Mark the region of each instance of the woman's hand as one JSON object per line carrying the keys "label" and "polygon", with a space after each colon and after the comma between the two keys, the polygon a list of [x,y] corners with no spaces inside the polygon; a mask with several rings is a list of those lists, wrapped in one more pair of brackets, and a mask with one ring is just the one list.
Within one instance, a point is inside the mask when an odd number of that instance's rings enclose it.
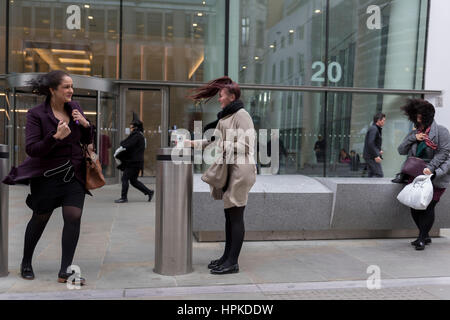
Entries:
{"label": "woman's hand", "polygon": [[420,134],[416,134],[416,139],[419,141],[424,141],[426,136],[424,133],[418,133]]}
{"label": "woman's hand", "polygon": [[83,116],[78,109],[73,109],[72,114],[72,118],[73,116],[74,121],[78,121],[83,127],[87,128],[91,125],[89,123]]}
{"label": "woman's hand", "polygon": [[425,168],[423,171],[424,174],[427,175],[432,175],[432,173],[430,169],[429,168]]}
{"label": "woman's hand", "polygon": [[55,139],[62,140],[65,138],[69,135],[70,135],[71,131],[68,125],[68,124],[61,120],[58,125],[56,134],[53,136]]}

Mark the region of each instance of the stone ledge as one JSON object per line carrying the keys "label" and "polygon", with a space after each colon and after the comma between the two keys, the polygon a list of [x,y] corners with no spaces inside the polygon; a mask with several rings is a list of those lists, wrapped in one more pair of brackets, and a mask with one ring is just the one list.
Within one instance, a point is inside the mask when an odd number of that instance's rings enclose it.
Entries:
{"label": "stone ledge", "polygon": [[[245,214],[246,235],[249,240],[351,239],[360,238],[384,238],[413,237],[417,235],[417,229],[411,217],[409,208],[400,204],[395,198],[404,185],[390,183],[390,178],[377,179],[373,178],[314,178],[298,175],[258,176],[255,185],[249,193],[249,199]],[[222,201],[215,201],[210,197],[208,185],[202,182],[199,175],[194,175],[193,214],[193,232],[200,241],[219,241],[214,239],[222,239],[225,221]],[[450,196],[446,192],[436,208],[436,219],[434,228],[450,228],[450,216],[447,211],[450,206]],[[403,230],[409,230],[405,236]]]}

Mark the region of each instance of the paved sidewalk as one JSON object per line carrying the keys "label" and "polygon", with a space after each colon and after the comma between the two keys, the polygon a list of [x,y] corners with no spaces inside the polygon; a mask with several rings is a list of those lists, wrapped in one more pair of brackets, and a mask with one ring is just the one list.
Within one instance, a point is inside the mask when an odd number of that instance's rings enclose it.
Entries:
{"label": "paved sidewalk", "polygon": [[[130,188],[129,203],[116,205],[113,201],[120,196],[120,185],[112,185],[94,192],[94,197],[87,197],[82,220],[81,233],[74,264],[80,266],[82,275],[87,279],[87,285],[78,290],[69,290],[66,285],[57,283],[56,278],[60,263],[61,247],[62,218],[60,209],[55,211],[36,249],[33,263],[36,279],[32,281],[23,280],[19,275],[19,267],[22,255],[24,232],[31,213],[24,203],[28,188],[21,186],[10,187],[9,276],[0,279],[0,299],[238,299],[274,300],[281,299],[390,299],[450,299],[450,234],[444,229],[441,238],[433,239],[433,243],[421,252],[416,251],[409,245],[410,239],[245,242],[241,254],[240,262],[241,273],[219,276],[211,275],[206,267],[210,260],[219,257],[223,250],[223,243],[193,243],[193,273],[179,276],[163,276],[153,272],[154,260],[154,220],[155,202],[146,203],[146,197]],[[368,290],[367,283],[369,266],[376,266],[381,272],[381,290]]]}

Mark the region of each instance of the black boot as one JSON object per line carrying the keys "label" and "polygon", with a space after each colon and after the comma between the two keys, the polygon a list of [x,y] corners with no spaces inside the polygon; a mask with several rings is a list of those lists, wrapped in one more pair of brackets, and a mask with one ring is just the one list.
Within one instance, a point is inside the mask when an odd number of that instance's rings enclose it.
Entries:
{"label": "black boot", "polygon": [[408,175],[406,175],[402,173],[397,173],[395,177],[391,182],[396,183],[402,184],[407,183],[408,183]]}
{"label": "black boot", "polygon": [[150,193],[148,195],[148,202],[151,202],[152,198],[154,194],[154,191],[152,190],[150,190]]}
{"label": "black boot", "polygon": [[31,264],[24,264],[22,263],[20,267],[21,273],[22,278],[28,280],[33,280],[35,277]]}

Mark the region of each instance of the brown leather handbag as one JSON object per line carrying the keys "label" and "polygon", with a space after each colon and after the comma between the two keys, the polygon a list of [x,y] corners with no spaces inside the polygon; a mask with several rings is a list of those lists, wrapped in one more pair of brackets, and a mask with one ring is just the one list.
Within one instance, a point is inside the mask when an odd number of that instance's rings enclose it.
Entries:
{"label": "brown leather handbag", "polygon": [[85,156],[86,166],[86,189],[91,190],[99,188],[105,185],[106,183],[105,179],[102,172],[102,168],[99,159],[98,155],[93,150],[89,150],[88,146],[83,145],[83,152]]}

